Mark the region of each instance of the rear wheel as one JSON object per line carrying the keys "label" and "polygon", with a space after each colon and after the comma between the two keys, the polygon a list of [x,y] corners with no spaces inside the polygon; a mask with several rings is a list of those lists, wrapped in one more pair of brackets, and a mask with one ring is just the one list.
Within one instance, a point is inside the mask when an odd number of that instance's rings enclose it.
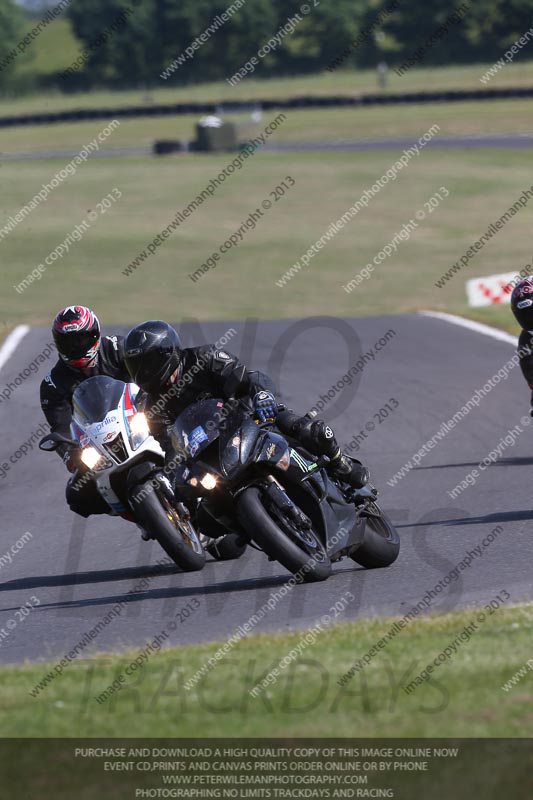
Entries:
{"label": "rear wheel", "polygon": [[181,516],[163,493],[153,489],[147,492],[147,486],[140,485],[133,488],[131,492],[132,505],[137,519],[140,523],[158,542],[172,560],[184,571],[198,571],[205,565],[205,553],[195,529],[189,520]]}
{"label": "rear wheel", "polygon": [[399,536],[394,526],[388,517],[379,507],[376,503],[371,503],[368,509],[373,515],[366,517],[363,544],[349,557],[362,566],[370,569],[388,567],[397,559],[400,548],[400,541]]}
{"label": "rear wheel", "polygon": [[240,522],[249,535],[269,557],[277,561],[304,582],[323,581],[331,575],[331,562],[320,540],[312,529],[304,532],[298,530],[287,518],[282,527],[270,514],[263,503],[261,491],[256,487],[249,487],[239,497],[237,503],[237,511]]}

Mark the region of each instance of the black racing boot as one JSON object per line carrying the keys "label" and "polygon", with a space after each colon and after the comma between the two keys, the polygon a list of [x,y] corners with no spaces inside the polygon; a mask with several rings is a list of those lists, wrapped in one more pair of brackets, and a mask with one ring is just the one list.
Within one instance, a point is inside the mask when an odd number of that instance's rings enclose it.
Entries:
{"label": "black racing boot", "polygon": [[354,461],[345,455],[339,449],[339,454],[337,458],[331,459],[326,468],[328,474],[345,482],[355,489],[360,489],[368,484],[370,477],[369,470],[358,461]]}
{"label": "black racing boot", "polygon": [[[331,427],[321,420],[314,420],[307,416],[297,418],[290,412],[285,412],[286,418],[281,420],[284,428],[288,422],[289,433],[301,442],[304,447],[311,452],[320,456],[325,456],[330,460],[325,469],[331,476],[339,479],[356,489],[361,489],[369,482],[369,470],[359,462],[351,459],[342,453]],[[282,428],[278,421],[278,427]]]}

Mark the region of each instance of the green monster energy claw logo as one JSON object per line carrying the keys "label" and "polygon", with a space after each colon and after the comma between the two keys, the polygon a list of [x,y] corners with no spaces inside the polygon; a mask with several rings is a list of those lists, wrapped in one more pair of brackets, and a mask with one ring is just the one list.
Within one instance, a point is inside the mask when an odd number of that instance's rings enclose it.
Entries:
{"label": "green monster energy claw logo", "polygon": [[318,465],[314,462],[308,462],[295,450],[292,447],[290,450],[291,461],[295,462],[296,464],[303,472],[308,473],[314,470]]}

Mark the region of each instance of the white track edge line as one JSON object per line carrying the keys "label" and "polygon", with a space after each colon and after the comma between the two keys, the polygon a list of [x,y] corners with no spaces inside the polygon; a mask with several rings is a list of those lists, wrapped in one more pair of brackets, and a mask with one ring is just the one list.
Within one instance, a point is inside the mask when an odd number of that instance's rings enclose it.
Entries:
{"label": "white track edge line", "polygon": [[491,326],[461,317],[443,312],[431,311],[419,311],[418,313],[422,315],[440,319],[454,325],[465,328],[501,341],[517,346],[518,336],[514,336]]}
{"label": "white track edge line", "polygon": [[0,371],[14,352],[21,341],[30,331],[30,326],[26,325],[19,325],[9,334],[0,349]]}

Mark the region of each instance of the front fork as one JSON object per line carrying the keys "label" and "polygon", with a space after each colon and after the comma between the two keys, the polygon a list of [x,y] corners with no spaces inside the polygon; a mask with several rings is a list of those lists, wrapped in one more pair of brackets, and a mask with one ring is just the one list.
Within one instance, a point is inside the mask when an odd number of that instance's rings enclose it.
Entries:
{"label": "front fork", "polygon": [[[186,523],[190,521],[191,515],[185,504],[177,500],[170,481],[166,475],[164,475],[161,468],[147,462],[145,464],[139,465],[137,469],[132,471],[129,483],[130,486],[137,484],[151,484],[152,489],[160,496],[160,501],[163,497],[178,514],[181,520]],[[130,502],[133,513],[135,510]]]}
{"label": "front fork", "polygon": [[266,479],[268,486],[265,493],[268,498],[279,511],[283,514],[295,525],[298,530],[307,531],[312,528],[311,520],[305,515],[299,507],[295,505],[286,492],[282,485],[271,475],[267,475]]}

